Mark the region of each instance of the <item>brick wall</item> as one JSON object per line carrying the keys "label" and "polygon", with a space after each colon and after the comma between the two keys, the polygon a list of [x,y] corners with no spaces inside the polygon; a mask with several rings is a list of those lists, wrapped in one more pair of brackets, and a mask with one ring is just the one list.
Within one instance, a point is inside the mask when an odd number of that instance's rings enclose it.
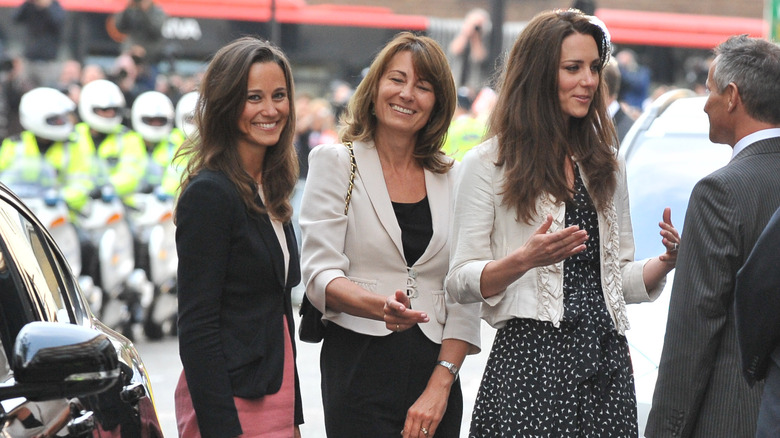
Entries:
{"label": "brick wall", "polygon": [[[672,12],[741,17],[761,18],[763,14],[764,0],[596,0],[597,6],[603,8],[663,12]],[[449,18],[462,17],[470,8],[481,7],[490,10],[492,0],[307,0],[307,4],[333,4],[368,5],[388,7],[397,13],[422,15]],[[538,12],[548,9],[569,7],[574,1],[568,0],[505,0],[506,14],[507,21],[526,21]]]}

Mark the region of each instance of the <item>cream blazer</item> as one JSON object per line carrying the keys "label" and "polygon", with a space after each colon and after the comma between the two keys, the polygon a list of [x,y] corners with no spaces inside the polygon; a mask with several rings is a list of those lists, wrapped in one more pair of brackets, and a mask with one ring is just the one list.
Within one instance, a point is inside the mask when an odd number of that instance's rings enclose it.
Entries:
{"label": "cream blazer", "polygon": [[329,144],[317,146],[309,154],[309,169],[301,204],[300,221],[302,232],[302,246],[301,267],[307,295],[314,306],[323,312],[325,320],[363,334],[381,336],[391,334],[383,322],[332,311],[325,306],[325,288],[334,278],[345,277],[369,291],[386,296],[392,295],[397,289],[406,290],[411,297],[411,307],[428,313],[430,321],[419,326],[430,340],[437,343],[450,338],[462,340],[472,345],[471,354],[479,351],[480,328],[479,303],[458,304],[445,292],[444,279],[448,269],[450,233],[455,167],[445,175],[425,171],[425,183],[432,217],[433,235],[425,252],[412,267],[408,269],[404,255],[400,229],[389,196],[378,155],[373,143],[354,142],[354,151],[358,168],[348,214],[344,216],[345,200],[350,173],[349,152],[343,144]]}
{"label": "cream blazer", "polygon": [[[446,279],[447,291],[460,303],[481,303],[481,316],[494,327],[500,328],[510,319],[517,317],[551,321],[557,328],[563,315],[563,263],[531,269],[502,292],[489,298],[483,298],[480,289],[481,270],[491,261],[502,258],[524,244],[538,228],[549,213],[555,219],[549,231],[553,232],[565,228],[565,205],[543,196],[537,203],[537,216],[530,225],[516,220],[515,209],[501,204],[504,175],[503,169],[494,165],[497,160],[497,141],[494,137],[469,151],[462,161],[457,182],[450,269]],[[623,335],[629,327],[625,304],[652,300],[659,296],[665,283],[664,279],[654,290],[646,291],[641,270],[648,260],[633,261],[634,247],[624,163],[621,159],[617,179],[617,188],[611,204],[605,211],[598,214],[600,249],[601,283],[608,309],[617,330]],[[588,183],[583,176],[586,187]]]}

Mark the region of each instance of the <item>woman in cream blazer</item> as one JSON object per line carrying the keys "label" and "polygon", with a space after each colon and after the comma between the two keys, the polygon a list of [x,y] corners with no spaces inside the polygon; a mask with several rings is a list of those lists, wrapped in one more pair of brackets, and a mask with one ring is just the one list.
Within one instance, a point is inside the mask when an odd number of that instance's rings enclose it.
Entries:
{"label": "woman in cream blazer", "polygon": [[[319,145],[311,151],[300,216],[303,239],[301,260],[306,293],[313,305],[323,312],[327,327],[320,357],[326,432],[331,438],[376,437],[398,438],[459,437],[462,412],[462,397],[457,371],[467,354],[479,352],[479,327],[478,304],[459,305],[444,291],[444,279],[448,269],[450,228],[456,163],[440,150],[455,107],[455,87],[451,77],[439,74],[448,70],[445,54],[433,39],[402,32],[381,51],[350,101],[339,137],[348,144]],[[357,168],[348,201],[352,162],[347,145],[351,143]]]}
{"label": "woman in cream blazer", "polygon": [[445,288],[459,303],[480,304],[483,318],[498,329],[480,386],[470,428],[470,437],[518,436],[604,436],[622,438],[637,437],[636,400],[628,344],[624,334],[629,327],[625,303],[648,301],[660,295],[667,274],[674,266],[679,235],[671,223],[671,212],[667,208],[659,219],[660,238],[667,252],[648,260],[634,261],[634,248],[624,165],[615,155],[616,133],[607,116],[602,71],[610,55],[609,34],[598,20],[574,9],[541,12],[524,28],[507,57],[499,84],[497,102],[488,122],[490,139],[468,152],[461,163],[456,189],[451,262]]}
{"label": "woman in cream blazer", "polygon": [[[496,166],[496,141],[495,137],[473,149],[463,160],[462,167],[468,167],[459,180],[459,192],[476,193],[489,193],[490,197],[462,196],[456,207],[454,222],[455,233],[452,238],[453,250],[451,268],[446,280],[446,288],[456,301],[463,303],[482,303],[481,315],[492,327],[501,328],[510,318],[530,318],[551,322],[558,328],[563,314],[563,260],[551,265],[532,268],[501,292],[486,298],[482,294],[480,282],[482,271],[489,262],[505,257],[528,241],[549,214],[554,218],[548,232],[552,233],[563,230],[566,210],[564,203],[556,203],[548,197],[539,199],[537,203],[538,219],[530,224],[516,220],[515,208],[502,203],[502,187],[504,180],[504,169]],[[666,283],[665,276],[648,291],[643,275],[644,266],[650,259],[634,261],[634,245],[625,175],[624,163],[621,159],[613,205],[606,213],[599,211],[598,217],[600,244],[601,281],[605,299],[616,330],[622,335],[629,328],[625,305],[656,300]]]}

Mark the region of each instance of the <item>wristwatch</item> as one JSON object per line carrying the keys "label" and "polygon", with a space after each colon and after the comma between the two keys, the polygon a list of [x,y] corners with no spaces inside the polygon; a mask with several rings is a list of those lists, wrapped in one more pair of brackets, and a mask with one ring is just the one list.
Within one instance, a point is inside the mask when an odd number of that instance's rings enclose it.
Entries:
{"label": "wristwatch", "polygon": [[437,362],[437,365],[440,365],[448,369],[448,370],[457,380],[458,376],[459,370],[458,366],[450,362],[442,360],[441,360]]}

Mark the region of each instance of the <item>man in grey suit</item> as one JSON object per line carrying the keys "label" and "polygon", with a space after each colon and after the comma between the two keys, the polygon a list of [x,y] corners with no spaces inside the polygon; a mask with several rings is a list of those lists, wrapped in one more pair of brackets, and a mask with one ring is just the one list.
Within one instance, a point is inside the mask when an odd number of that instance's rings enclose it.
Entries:
{"label": "man in grey suit", "polygon": [[780,47],[764,40],[739,36],[731,38],[716,48],[716,57],[710,68],[707,83],[710,94],[705,106],[710,122],[710,141],[732,145],[734,150],[731,162],[701,180],[693,189],[686,215],[676,268],[664,344],[653,401],[646,428],[646,437],[670,437],[745,438],[754,436],[763,384],[749,386],[741,376],[739,351],[735,326],[734,291],[736,276],[768,221],[780,204],[780,67]]}

